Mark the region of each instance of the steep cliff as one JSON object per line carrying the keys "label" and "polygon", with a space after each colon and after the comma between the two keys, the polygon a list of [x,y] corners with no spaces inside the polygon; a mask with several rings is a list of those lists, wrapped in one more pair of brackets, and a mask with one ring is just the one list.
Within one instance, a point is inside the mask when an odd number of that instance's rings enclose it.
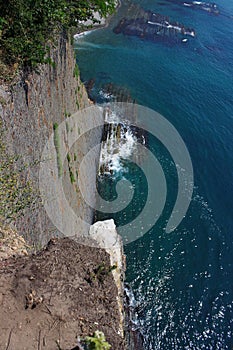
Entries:
{"label": "steep cliff", "polygon": [[[23,215],[16,215],[16,225],[18,232],[24,236],[31,243],[39,245],[48,241],[49,237],[59,234],[48,218],[38,197],[39,191],[39,170],[42,152],[46,142],[53,131],[55,126],[67,119],[78,110],[91,105],[85,89],[79,78],[78,68],[75,61],[73,49],[65,35],[60,35],[57,47],[52,50],[51,58],[55,64],[42,66],[37,73],[26,74],[22,73],[11,86],[0,86],[0,114],[2,122],[3,136],[8,154],[14,155],[18,157],[17,165],[23,184],[29,181],[33,184],[34,193],[33,206],[23,209]],[[83,201],[75,183],[76,177],[75,168],[78,168],[80,162],[87,149],[88,140],[84,137],[79,143],[74,145],[69,155],[71,162],[66,161],[63,165],[63,174],[67,197],[78,214],[88,222],[92,223],[93,211]],[[90,193],[94,191],[95,184],[90,182],[90,168],[87,168],[82,180],[88,184]],[[93,136],[99,144],[102,132],[98,129]],[[67,140],[72,130],[66,130],[66,135],[62,136]],[[92,165],[94,169],[98,162],[96,158],[96,164]]]}
{"label": "steep cliff", "polygon": [[[69,349],[77,344],[77,336],[86,336],[97,330],[103,330],[113,349],[124,349],[123,332],[123,304],[122,300],[123,288],[122,284],[124,268],[121,242],[115,247],[106,249],[99,237],[93,237],[91,233],[84,245],[67,238],[52,240],[48,246],[36,254],[20,257],[14,257],[14,249],[10,251],[11,258],[7,259],[6,251],[0,258],[1,283],[0,298],[1,309],[0,322],[6,321],[6,326],[2,331],[1,346],[11,349]],[[77,127],[73,130],[68,122],[76,111],[92,106],[80,78],[72,47],[64,34],[59,37],[57,46],[52,49],[51,57],[55,65],[40,66],[39,72],[22,72],[11,85],[0,85],[0,106],[2,154],[5,164],[1,171],[5,171],[9,161],[9,168],[13,167],[12,173],[6,174],[6,188],[10,188],[9,193],[13,196],[12,205],[17,192],[23,188],[30,190],[25,205],[10,216],[0,217],[0,221],[12,221],[17,232],[12,234],[14,242],[21,239],[18,234],[24,237],[27,243],[38,249],[48,242],[51,237],[62,235],[47,215],[43,205],[44,200],[41,196],[39,182],[39,172],[42,162],[48,162],[41,155],[50,136],[54,133],[54,144],[57,154],[62,144],[66,148],[62,151],[68,154],[63,164],[59,164],[58,156],[54,177],[61,177],[65,194],[73,211],[87,223],[93,224],[93,210],[83,199],[78,186],[79,166],[83,158],[90,148],[90,138],[93,145],[100,145],[103,129],[97,128],[83,136],[69,148],[69,140],[72,134],[77,132]],[[95,180],[100,150],[97,146],[91,164],[85,163],[82,169],[82,185],[86,188],[94,208],[95,194]],[[56,198],[58,216],[63,217],[64,210],[62,197],[57,191]],[[88,236],[85,226],[72,226],[74,236],[78,232]],[[0,242],[0,246],[6,238],[11,229],[4,229]],[[58,127],[65,120],[65,127],[60,135],[55,133]],[[116,238],[116,230],[110,224],[109,234]],[[35,305],[28,307],[27,303],[30,298],[35,298]],[[6,310],[10,311],[6,319]],[[117,270],[112,275],[112,268]],[[0,190],[5,201],[4,192]],[[116,252],[116,262],[113,256]]]}

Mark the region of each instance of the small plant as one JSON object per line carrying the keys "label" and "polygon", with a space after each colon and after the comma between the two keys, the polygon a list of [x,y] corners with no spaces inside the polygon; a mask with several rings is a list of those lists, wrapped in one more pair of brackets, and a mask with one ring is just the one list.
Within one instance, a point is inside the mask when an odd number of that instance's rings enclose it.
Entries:
{"label": "small plant", "polygon": [[85,345],[85,349],[90,350],[109,350],[111,347],[111,345],[106,341],[105,336],[103,332],[97,330],[97,331],[94,332],[93,336],[87,336],[80,342]]}
{"label": "small plant", "polygon": [[113,264],[115,265],[110,266],[106,266],[105,263],[100,264],[95,270],[94,268],[94,271],[98,278],[100,278],[102,276],[106,276],[110,274],[111,272],[117,268],[117,265]]}
{"label": "small plant", "polygon": [[75,178],[73,173],[71,169],[69,169],[70,180],[72,184],[75,182]]}
{"label": "small plant", "polygon": [[69,152],[67,155],[67,160],[69,164],[71,160],[71,158]]}
{"label": "small plant", "polygon": [[54,131],[58,129],[58,123],[54,123],[53,125],[53,129]]}
{"label": "small plant", "polygon": [[6,101],[1,95],[0,97],[0,103],[2,106],[6,106]]}
{"label": "small plant", "polygon": [[66,111],[65,111],[64,115],[66,119],[67,118],[71,116],[71,113],[70,113]]}
{"label": "small plant", "polygon": [[95,268],[94,268],[92,272],[89,273],[89,277],[87,279],[88,282],[90,283],[97,280],[101,283],[103,282],[105,277],[109,275],[110,275],[111,272],[117,268],[117,265],[115,264],[111,266],[106,266],[105,262],[104,262],[100,264]]}
{"label": "small plant", "polygon": [[62,169],[63,169],[62,165],[62,161],[60,151],[60,141],[58,128],[58,124],[56,123],[53,124],[54,136],[54,145],[56,150],[57,156],[57,162],[58,172],[58,176],[61,177],[62,175]]}
{"label": "small plant", "polygon": [[78,65],[77,64],[76,62],[74,69],[73,77],[74,76],[77,80],[79,78],[79,74],[80,74]]}

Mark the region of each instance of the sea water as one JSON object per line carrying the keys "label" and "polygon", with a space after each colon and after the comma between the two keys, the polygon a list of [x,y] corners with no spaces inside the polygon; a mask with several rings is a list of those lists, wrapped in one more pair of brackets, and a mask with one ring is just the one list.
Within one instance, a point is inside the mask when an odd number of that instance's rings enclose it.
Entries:
{"label": "sea water", "polygon": [[[91,90],[92,98],[101,103],[108,99],[102,87],[110,83],[127,90],[136,102],[160,113],[176,128],[189,150],[194,172],[194,189],[189,209],[181,224],[172,233],[166,233],[165,228],[177,191],[176,167],[166,149],[152,136],[148,136],[147,147],[156,154],[166,176],[168,189],[166,205],[162,215],[153,228],[141,238],[124,246],[127,259],[127,280],[133,289],[137,305],[137,319],[145,339],[145,348],[154,350],[187,349],[233,349],[233,217],[232,213],[233,179],[233,3],[225,0],[217,1],[220,12],[218,16],[210,14],[206,11],[185,6],[179,1],[147,0],[133,1],[145,9],[168,16],[173,20],[195,29],[196,38],[188,38],[187,42],[174,43],[167,41],[152,42],[143,40],[137,37],[113,34],[113,29],[120,19],[125,16],[132,2],[126,1],[112,18],[108,27],[96,30],[78,39],[75,45],[81,77],[85,83],[94,78],[94,85]],[[115,184],[121,177],[130,181],[134,190],[134,197],[131,204],[123,212],[112,214],[99,214],[99,218],[113,217],[119,227],[130,221],[139,214],[145,204],[147,195],[147,182],[140,168],[127,160],[122,149],[121,162],[117,159],[118,172],[111,176],[104,176],[99,183],[99,191],[104,198],[113,201],[116,197]],[[128,134],[128,138],[132,145],[133,135]]]}

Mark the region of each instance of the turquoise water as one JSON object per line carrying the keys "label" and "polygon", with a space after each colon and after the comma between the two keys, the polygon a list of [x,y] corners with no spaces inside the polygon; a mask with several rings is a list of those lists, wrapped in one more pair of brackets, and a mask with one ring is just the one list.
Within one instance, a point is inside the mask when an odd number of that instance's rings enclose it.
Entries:
{"label": "turquoise water", "polygon": [[[233,231],[232,199],[233,191],[233,16],[233,3],[225,1],[217,1],[222,15],[216,16],[197,10],[192,10],[171,1],[136,1],[144,8],[170,16],[170,18],[195,28],[197,36],[181,44],[147,42],[137,38],[114,34],[112,30],[114,26],[125,14],[129,5],[123,5],[112,19],[108,28],[96,30],[78,40],[76,46],[78,63],[83,81],[96,79],[92,94],[97,101],[101,101],[100,91],[104,83],[112,83],[128,89],[136,102],[159,112],[173,124],[185,142],[193,163],[195,184],[193,196],[187,215],[173,233],[166,233],[164,229],[165,223],[169,216],[176,191],[174,165],[166,152],[153,137],[149,138],[148,146],[157,156],[162,165],[168,180],[168,199],[162,216],[153,229],[140,239],[124,247],[127,257],[127,280],[133,288],[138,304],[138,321],[145,337],[146,349],[160,350],[181,349],[233,349],[233,267],[232,263]],[[136,191],[133,204],[123,213],[117,214],[113,217],[119,225],[137,215],[144,203],[147,192],[145,179],[133,165],[126,164],[127,171],[124,175],[140,190]],[[100,192],[107,198],[116,195],[109,190],[116,179],[108,179],[105,184],[100,185]]]}

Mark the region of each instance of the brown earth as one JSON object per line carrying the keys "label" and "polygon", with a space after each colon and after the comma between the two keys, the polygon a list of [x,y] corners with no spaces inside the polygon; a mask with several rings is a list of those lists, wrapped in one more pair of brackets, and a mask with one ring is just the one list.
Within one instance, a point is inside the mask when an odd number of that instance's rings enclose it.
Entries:
{"label": "brown earth", "polygon": [[28,255],[28,250],[31,250],[31,246],[27,245],[23,237],[17,234],[17,232],[7,225],[4,226],[2,221],[0,218],[0,261],[4,259],[8,258],[12,256],[16,256],[23,255],[23,256]]}
{"label": "brown earth", "polygon": [[12,257],[0,261],[0,350],[44,350],[60,349],[65,350],[77,349],[77,338],[92,334],[97,330],[104,332],[106,339],[111,345],[111,350],[120,350],[125,348],[122,337],[118,333],[120,318],[118,306],[116,298],[117,294],[117,289],[110,271],[110,262],[109,255],[102,249],[82,245],[68,238],[52,239],[45,248],[35,255]]}

